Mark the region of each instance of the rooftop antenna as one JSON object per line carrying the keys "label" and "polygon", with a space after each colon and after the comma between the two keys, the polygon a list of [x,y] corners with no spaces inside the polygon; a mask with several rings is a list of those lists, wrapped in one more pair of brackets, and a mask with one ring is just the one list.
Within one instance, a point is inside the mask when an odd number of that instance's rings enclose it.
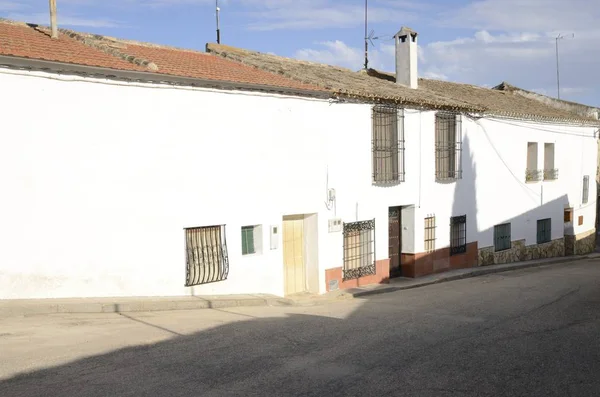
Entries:
{"label": "rooftop antenna", "polygon": [[565,37],[563,34],[557,34],[559,35],[555,38],[556,44],[556,62],[557,82],[557,89],[558,99],[560,99],[560,82],[559,61],[559,48],[558,44],[560,39],[561,40],[565,38],[566,37],[570,37],[574,39],[575,35],[574,33]]}
{"label": "rooftop antenna", "polygon": [[216,24],[217,44],[220,44],[220,15],[219,0],[216,0]]}
{"label": "rooftop antenna", "polygon": [[58,39],[58,35],[57,16],[57,11],[56,0],[49,0],[50,13],[51,31],[51,38],[54,39]]}
{"label": "rooftop antenna", "polygon": [[365,0],[365,21],[364,44],[364,66],[365,70],[368,70],[368,45],[370,41],[371,46],[374,46],[373,40],[380,39],[374,36],[374,30],[372,30],[368,34],[368,0]]}

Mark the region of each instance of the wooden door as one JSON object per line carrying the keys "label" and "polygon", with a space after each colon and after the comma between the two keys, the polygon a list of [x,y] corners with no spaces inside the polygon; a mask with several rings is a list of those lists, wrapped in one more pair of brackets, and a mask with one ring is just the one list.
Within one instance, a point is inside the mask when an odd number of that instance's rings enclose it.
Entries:
{"label": "wooden door", "polygon": [[389,207],[389,247],[390,269],[390,277],[397,277],[401,276],[401,207]]}
{"label": "wooden door", "polygon": [[295,216],[293,217],[284,217],[283,226],[283,244],[284,266],[284,276],[285,294],[289,295],[306,291],[306,281],[304,257],[304,220],[303,216]]}

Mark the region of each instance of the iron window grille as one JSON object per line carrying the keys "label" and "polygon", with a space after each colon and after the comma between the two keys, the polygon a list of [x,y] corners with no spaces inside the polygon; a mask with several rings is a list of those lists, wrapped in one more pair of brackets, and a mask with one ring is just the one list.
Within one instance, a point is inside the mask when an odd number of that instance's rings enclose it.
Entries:
{"label": "iron window grille", "polygon": [[425,236],[424,243],[424,247],[426,252],[432,252],[435,250],[436,230],[436,219],[433,215],[425,218],[424,223],[425,227],[425,231],[424,236]]}
{"label": "iron window grille", "polygon": [[228,254],[227,250],[226,239],[225,225],[217,225],[219,226],[198,227],[185,229],[186,239],[186,286],[191,286],[220,281],[227,279],[229,268]]}
{"label": "iron window grille", "polygon": [[589,176],[584,176],[583,179],[583,184],[582,203],[584,204],[588,203],[589,199]]}
{"label": "iron window grille", "polygon": [[375,220],[347,223],[343,223],[344,253],[343,280],[349,280],[358,278],[369,275],[373,275],[376,273],[375,256]]}
{"label": "iron window grille", "polygon": [[451,217],[451,225],[450,238],[451,242],[450,249],[450,255],[454,255],[466,253],[467,248],[466,237],[466,214],[461,216]]}
{"label": "iron window grille", "polygon": [[539,220],[537,222],[537,244],[541,244],[546,243],[551,241],[551,218]]}
{"label": "iron window grille", "polygon": [[436,161],[435,168],[437,181],[451,181],[463,178],[462,177],[462,120],[459,114],[448,112],[437,112],[435,120],[435,143]]}
{"label": "iron window grille", "polygon": [[384,105],[375,105],[372,110],[372,141],[373,181],[376,183],[393,183],[405,181],[405,158],[404,153],[405,149],[404,132],[404,111],[394,106]]}
{"label": "iron window grille", "polygon": [[526,169],[526,182],[537,182],[542,180],[542,170],[532,169]]}
{"label": "iron window grille", "polygon": [[500,251],[507,250],[511,248],[511,226],[510,222],[505,224],[502,224],[494,226],[494,242],[495,252]]}
{"label": "iron window grille", "polygon": [[558,178],[558,169],[545,169],[543,173],[543,177],[544,181],[553,180],[557,180]]}

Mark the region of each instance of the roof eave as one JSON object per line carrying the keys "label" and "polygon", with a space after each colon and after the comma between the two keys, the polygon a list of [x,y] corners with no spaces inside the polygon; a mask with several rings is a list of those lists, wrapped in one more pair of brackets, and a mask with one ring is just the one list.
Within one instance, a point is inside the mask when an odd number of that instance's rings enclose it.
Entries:
{"label": "roof eave", "polygon": [[260,92],[324,99],[331,99],[331,93],[326,91],[309,90],[249,83],[204,79],[141,71],[134,71],[82,65],[28,58],[0,55],[0,67],[6,67],[14,69],[22,69],[60,74],[68,74],[89,77],[104,78],[112,80],[174,85],[227,90],[234,90]]}

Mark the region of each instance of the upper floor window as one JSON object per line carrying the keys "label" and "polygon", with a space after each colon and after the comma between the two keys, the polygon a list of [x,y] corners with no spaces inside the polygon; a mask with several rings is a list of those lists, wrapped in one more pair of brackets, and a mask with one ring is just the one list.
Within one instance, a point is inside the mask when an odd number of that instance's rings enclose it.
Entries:
{"label": "upper floor window", "polygon": [[583,177],[583,185],[582,200],[582,204],[584,204],[588,203],[589,199],[589,176],[587,175]]}
{"label": "upper floor window", "polygon": [[527,142],[527,154],[526,177],[526,182],[536,182],[542,180],[542,171],[538,169],[538,146],[537,142]]}
{"label": "upper floor window", "polygon": [[375,105],[372,111],[372,141],[373,181],[376,183],[392,183],[403,182],[405,178],[404,137],[404,114],[403,109],[388,105]]}
{"label": "upper floor window", "polygon": [[435,120],[435,145],[436,159],[435,168],[437,181],[448,181],[462,179],[462,163],[461,159],[462,145],[462,139],[461,116],[457,114],[449,112],[437,112]]}
{"label": "upper floor window", "polygon": [[544,143],[544,165],[543,178],[545,181],[558,179],[558,169],[555,168],[555,143]]}

